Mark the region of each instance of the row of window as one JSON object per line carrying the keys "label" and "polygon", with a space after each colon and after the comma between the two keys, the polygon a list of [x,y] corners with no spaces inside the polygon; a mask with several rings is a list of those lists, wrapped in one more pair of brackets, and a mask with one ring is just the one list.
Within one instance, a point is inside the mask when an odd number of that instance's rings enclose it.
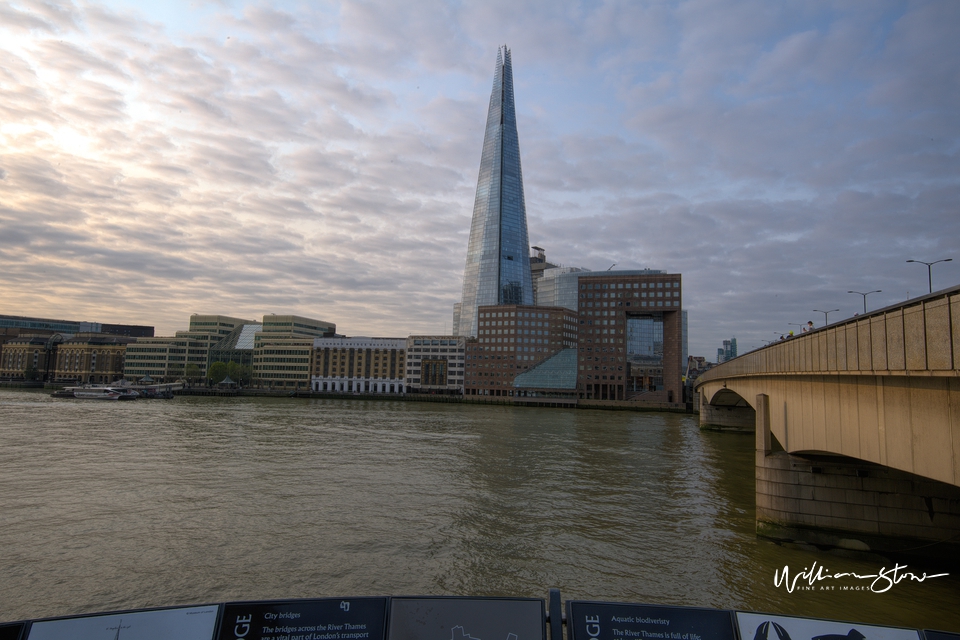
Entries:
{"label": "row of window", "polygon": [[681,284],[677,281],[661,282],[649,283],[645,282],[639,283],[635,282],[629,283],[598,283],[580,284],[580,290],[634,289],[641,289],[652,288],[679,288]]}

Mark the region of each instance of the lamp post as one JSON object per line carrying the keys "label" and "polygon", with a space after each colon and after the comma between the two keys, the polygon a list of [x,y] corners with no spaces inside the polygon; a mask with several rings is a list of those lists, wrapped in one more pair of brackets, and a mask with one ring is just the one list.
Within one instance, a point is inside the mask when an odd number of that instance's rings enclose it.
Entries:
{"label": "lamp post", "polygon": [[932,293],[932,265],[942,262],[952,261],[952,258],[948,258],[932,262],[927,262],[915,260],[908,260],[905,262],[912,263],[918,263],[927,265],[928,269],[928,293]]}
{"label": "lamp post", "polygon": [[867,311],[866,304],[866,296],[873,293],[882,292],[881,290],[875,290],[865,293],[853,291],[847,291],[850,293],[857,294],[863,296],[863,311],[865,315]]}
{"label": "lamp post", "polygon": [[828,321],[828,314],[831,312],[836,312],[840,310],[838,309],[834,309],[836,310],[830,310],[826,311],[820,310],[812,310],[815,312],[820,312],[825,314],[825,326],[829,324]]}

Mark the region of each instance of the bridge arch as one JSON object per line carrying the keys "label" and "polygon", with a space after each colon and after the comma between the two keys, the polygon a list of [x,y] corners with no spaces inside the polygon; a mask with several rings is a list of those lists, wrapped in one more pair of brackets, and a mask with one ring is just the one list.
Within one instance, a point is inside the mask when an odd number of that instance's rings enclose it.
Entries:
{"label": "bridge arch", "polygon": [[734,388],[729,388],[725,385],[713,385],[708,388],[701,389],[700,422],[702,428],[724,430],[751,431],[755,429],[756,419],[756,412],[754,407],[748,399]]}

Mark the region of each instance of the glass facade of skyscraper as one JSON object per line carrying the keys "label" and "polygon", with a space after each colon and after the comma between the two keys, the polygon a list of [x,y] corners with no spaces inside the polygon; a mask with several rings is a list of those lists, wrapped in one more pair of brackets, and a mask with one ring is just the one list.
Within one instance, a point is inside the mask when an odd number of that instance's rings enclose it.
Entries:
{"label": "glass facade of skyscraper", "polygon": [[477,336],[477,307],[481,305],[512,304],[531,305],[533,298],[529,259],[529,247],[514,99],[511,54],[509,49],[503,47],[498,50],[496,71],[490,100],[465,268],[462,297],[459,312],[455,315],[457,336]]}

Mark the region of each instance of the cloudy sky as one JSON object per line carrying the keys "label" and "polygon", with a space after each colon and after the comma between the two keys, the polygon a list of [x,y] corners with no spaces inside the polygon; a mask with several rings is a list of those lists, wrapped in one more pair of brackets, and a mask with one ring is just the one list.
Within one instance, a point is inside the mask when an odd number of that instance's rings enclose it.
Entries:
{"label": "cloudy sky", "polygon": [[341,334],[394,336],[450,330],[453,303],[459,298],[485,119],[498,44],[511,47],[530,239],[558,263],[595,269],[648,267],[682,273],[692,353],[714,357],[721,339],[736,336],[742,352],[808,320],[823,324],[822,310],[838,309],[831,321],[862,310],[862,298],[846,291],[883,290],[867,298],[871,309],[927,292],[927,268],[905,260],[956,260],[934,266],[934,290],[960,284],[960,2],[581,1],[525,0],[366,2],[0,2],[0,313],[155,325],[160,336],[186,327],[190,313],[223,313],[256,319],[267,313],[295,313],[336,322]]}

